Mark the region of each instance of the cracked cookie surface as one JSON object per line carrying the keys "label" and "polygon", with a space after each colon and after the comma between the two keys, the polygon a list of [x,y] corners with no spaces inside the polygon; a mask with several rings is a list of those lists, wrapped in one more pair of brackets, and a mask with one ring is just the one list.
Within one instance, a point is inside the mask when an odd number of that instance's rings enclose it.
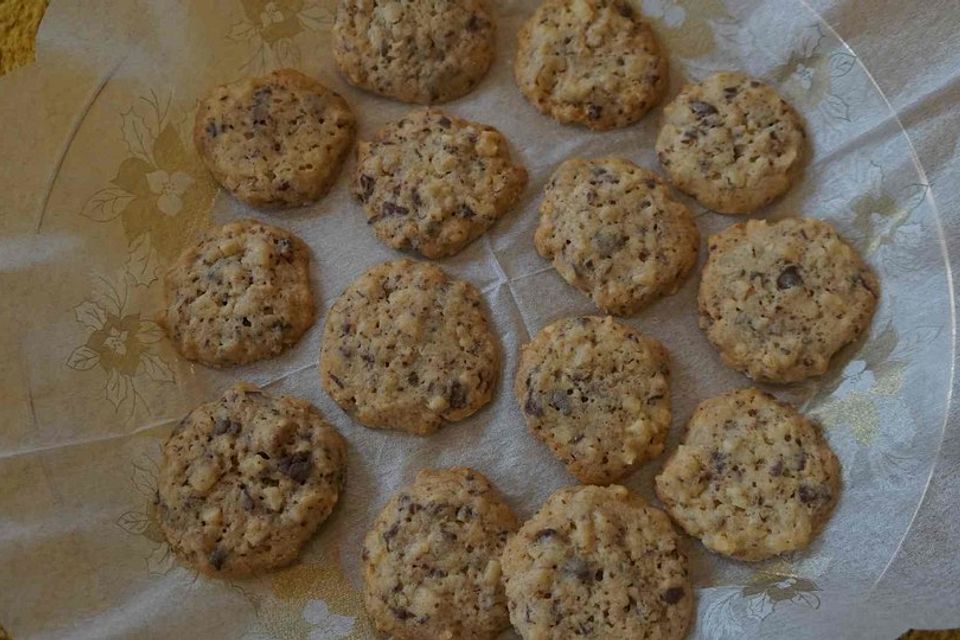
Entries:
{"label": "cracked cookie surface", "polygon": [[825,373],[834,354],[847,344],[853,342],[868,328],[878,302],[879,286],[875,276],[854,249],[844,242],[829,223],[809,218],[789,218],[776,222],[754,220],[734,225],[709,239],[709,256],[703,270],[699,293],[700,324],[726,364],[756,380],[781,383],[797,381]]}
{"label": "cracked cookie surface", "polygon": [[658,298],[675,292],[696,264],[699,245],[699,231],[689,210],[671,197],[668,188],[658,176],[625,159],[607,158],[588,160],[573,158],[561,163],[545,188],[535,242],[538,253],[552,262],[555,269],[567,282],[590,296],[601,310],[616,315],[633,315]]}
{"label": "cracked cookie surface", "polygon": [[494,25],[484,0],[339,0],[333,31],[333,53],[341,72],[352,85],[402,101],[425,104],[449,101],[470,92],[487,73],[494,56]]}
{"label": "cracked cookie surface", "polygon": [[525,640],[584,637],[606,640],[634,639],[678,640],[684,637],[693,612],[693,592],[688,578],[687,559],[679,547],[679,538],[666,515],[618,485],[607,487],[584,486],[560,490],[547,499],[544,505],[508,542],[501,560],[512,625]]}
{"label": "cracked cookie surface", "polygon": [[701,539],[710,550],[742,560],[758,561],[807,546],[829,515],[838,496],[840,487],[840,468],[836,457],[815,426],[795,409],[756,389],[748,388],[715,397],[700,404],[689,422],[684,439],[655,480],[657,495],[673,518],[688,534]]}
{"label": "cracked cookie surface", "polygon": [[468,283],[448,277],[441,269],[429,263],[404,260],[383,263],[368,270],[341,294],[327,316],[320,356],[321,384],[334,401],[365,426],[400,430],[423,435],[434,432],[444,424],[469,417],[491,399],[499,374],[499,352],[477,289]]}
{"label": "cracked cookie surface", "polygon": [[165,307],[158,320],[180,353],[187,359],[214,366],[243,364],[277,355],[298,341],[314,321],[314,304],[309,279],[309,250],[303,241],[288,231],[252,220],[243,220],[216,227],[206,232],[198,242],[184,251],[165,276]]}
{"label": "cracked cookie surface", "polygon": [[591,484],[608,484],[629,473],[641,463],[662,453],[671,420],[668,355],[660,343],[609,317],[580,317],[562,319],[544,328],[522,349],[515,384],[515,395],[531,431],[546,444],[579,481]]}
{"label": "cracked cookie surface", "polygon": [[420,470],[413,485],[402,489],[389,500],[366,535],[362,552],[365,608],[379,630],[401,640],[492,640],[509,626],[506,599],[501,581],[500,555],[507,539],[517,528],[515,516],[486,477],[471,469]]}
{"label": "cracked cookie surface", "polygon": [[362,204],[369,224],[382,242],[396,249],[416,251],[430,259],[454,255],[491,227],[517,200],[527,181],[526,169],[512,161],[506,139],[493,127],[446,115],[436,110],[424,110],[414,112],[380,130],[370,142],[359,142],[353,193]]}
{"label": "cracked cookie surface", "polygon": [[627,126],[638,121],[661,100],[668,81],[667,58],[661,51],[654,33],[649,24],[630,0],[545,0],[520,30],[514,68],[516,82],[527,99],[540,111],[563,123],[577,123],[598,130]]}
{"label": "cracked cookie surface", "polygon": [[210,575],[242,576],[289,564],[334,508],[344,483],[347,450],[344,440],[307,401],[288,396],[274,397],[249,384],[239,383],[227,391],[219,400],[199,406],[178,424],[164,445],[158,480],[158,517],[166,538],[177,555],[193,568]]}
{"label": "cracked cookie surface", "polygon": [[765,206],[786,192],[799,177],[806,154],[807,142],[803,124],[796,112],[772,87],[738,73],[722,72],[711,76],[699,84],[688,84],[664,110],[664,122],[656,142],[658,158],[675,186],[715,212],[729,214],[747,214]]}
{"label": "cracked cookie surface", "polygon": [[290,69],[281,69],[262,77],[245,79],[214,88],[200,103],[196,116],[193,138],[198,152],[217,181],[237,198],[253,206],[272,207],[300,206],[319,199],[328,191],[338,174],[345,155],[354,138],[355,119],[348,105],[339,95],[312,78]]}

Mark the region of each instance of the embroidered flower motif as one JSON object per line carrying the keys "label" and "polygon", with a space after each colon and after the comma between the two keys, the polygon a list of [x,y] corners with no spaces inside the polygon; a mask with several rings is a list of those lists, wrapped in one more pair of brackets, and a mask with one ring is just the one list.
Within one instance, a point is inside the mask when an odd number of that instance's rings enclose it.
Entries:
{"label": "embroidered flower motif", "polygon": [[146,175],[147,182],[152,193],[158,194],[157,207],[161,212],[169,216],[177,215],[184,205],[181,197],[194,182],[192,177],[181,171],[175,171],[172,175],[161,168]]}
{"label": "embroidered flower motif", "polygon": [[314,0],[241,0],[243,13],[242,18],[233,24],[227,36],[228,40],[250,43],[254,52],[240,68],[245,71],[259,72],[270,68],[286,66],[297,66],[300,59],[300,49],[295,41],[300,34],[333,25],[333,9]]}

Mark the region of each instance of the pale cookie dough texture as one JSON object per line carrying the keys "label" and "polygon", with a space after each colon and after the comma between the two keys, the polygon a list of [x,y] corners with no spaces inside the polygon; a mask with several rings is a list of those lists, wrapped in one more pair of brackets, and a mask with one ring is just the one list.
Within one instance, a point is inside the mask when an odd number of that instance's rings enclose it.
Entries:
{"label": "pale cookie dough texture", "polygon": [[287,396],[274,397],[249,384],[239,383],[227,391],[219,400],[199,406],[178,424],[164,445],[158,478],[157,511],[160,525],[172,549],[188,565],[209,575],[244,576],[291,563],[333,509],[344,484],[346,461],[346,442],[307,401]]}
{"label": "pale cookie dough texture", "polygon": [[353,189],[377,237],[387,245],[396,249],[416,251],[429,258],[439,258],[455,254],[491,227],[517,200],[527,181],[526,169],[512,161],[506,139],[493,127],[449,116],[435,110],[421,110],[382,128],[370,142],[360,142]]}
{"label": "pale cookie dough texture", "polygon": [[237,198],[253,206],[268,207],[300,206],[317,200],[328,191],[339,172],[343,160],[354,138],[355,119],[347,103],[337,94],[315,80],[291,69],[280,69],[263,77],[245,79],[217,87],[200,102],[195,121],[194,140],[198,152],[217,181]]}
{"label": "pale cookie dough texture", "polygon": [[321,383],[333,400],[360,423],[370,427],[400,430],[423,435],[434,432],[445,423],[465,419],[490,401],[499,376],[499,352],[477,290],[471,284],[448,277],[442,270],[432,264],[407,260],[398,260],[377,265],[361,276],[343,292],[328,313],[320,356]]}
{"label": "pale cookie dough texture", "polygon": [[688,534],[701,539],[709,550],[742,560],[757,561],[805,547],[827,519],[839,494],[841,476],[838,460],[814,425],[793,408],[758,390],[750,387],[701,402],[690,421],[683,442],[671,456],[656,481],[657,495],[673,518]]}
{"label": "pale cookie dough texture", "polygon": [[844,242],[829,223],[807,218],[789,218],[772,224],[758,219],[734,225],[709,239],[709,256],[703,271],[699,294],[700,325],[727,365],[759,381],[784,383],[797,381],[826,373],[832,356],[844,346],[856,340],[868,328],[878,301],[879,285],[874,275],[853,248]]}
{"label": "pale cookie dough texture", "polygon": [[509,627],[506,598],[501,581],[500,555],[508,538],[517,528],[515,516],[486,477],[471,469],[455,468],[442,470],[421,470],[413,485],[397,492],[384,507],[365,537],[362,553],[365,608],[378,630],[397,640],[492,640]]}
{"label": "pale cookie dough texture", "polygon": [[402,101],[423,104],[445,102],[461,96],[472,90],[486,74],[494,57],[494,25],[484,0],[339,0],[333,31],[333,55],[341,72],[352,85]]}
{"label": "pale cookie dough texture", "polygon": [[597,131],[630,125],[638,121],[661,100],[668,82],[667,56],[660,49],[654,32],[638,10],[639,3],[628,0],[545,0],[521,29],[514,68],[516,82],[524,95],[537,109],[563,123],[579,123]]}
{"label": "pale cookie dough texture", "polygon": [[711,76],[701,83],[685,86],[680,93],[664,110],[664,123],[657,138],[656,147],[659,159],[674,185],[716,213],[743,214],[754,212],[784,194],[799,178],[807,151],[807,140],[802,121],[791,106],[771,87],[738,73],[722,72]]}
{"label": "pale cookie dough texture", "polygon": [[515,382],[515,395],[531,431],[547,445],[577,479],[587,484],[607,484],[624,476],[638,465],[662,452],[671,421],[668,355],[660,343],[609,317],[580,317],[560,320],[542,329],[529,344],[523,346]]}
{"label": "pale cookie dough texture", "polygon": [[546,187],[534,243],[540,255],[551,260],[558,273],[569,283],[590,296],[601,310],[614,315],[633,315],[662,295],[674,293],[696,264],[699,244],[699,232],[690,211],[682,204],[672,199],[667,187],[659,177],[627,160],[616,158],[589,160],[574,158],[563,162],[553,175]]}
{"label": "pale cookie dough texture", "polygon": [[509,540],[501,560],[512,625],[524,640],[546,640],[563,638],[677,640],[684,638],[693,612],[693,592],[688,578],[687,559],[679,547],[679,538],[666,515],[618,485],[607,487],[585,486],[560,490],[551,496],[537,513]]}
{"label": "pale cookie dough texture", "polygon": [[164,309],[157,318],[176,348],[187,359],[214,366],[243,364],[277,355],[298,341],[314,321],[314,303],[309,280],[310,251],[303,241],[288,231],[252,220],[242,220],[211,229],[194,245],[186,249],[166,274]]}

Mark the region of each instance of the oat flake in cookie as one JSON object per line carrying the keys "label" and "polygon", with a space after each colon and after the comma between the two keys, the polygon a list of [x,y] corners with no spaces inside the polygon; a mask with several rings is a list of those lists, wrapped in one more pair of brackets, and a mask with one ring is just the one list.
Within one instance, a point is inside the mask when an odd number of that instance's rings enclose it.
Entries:
{"label": "oat flake in cookie", "polygon": [[240,200],[254,206],[278,207],[299,206],[316,200],[326,193],[338,174],[344,157],[354,138],[355,119],[347,103],[337,94],[311,78],[291,69],[281,69],[259,78],[252,78],[217,87],[201,101],[196,115],[194,139],[197,150],[218,182]]}
{"label": "oat flake in cookie", "polygon": [[367,90],[402,101],[425,104],[448,101],[468,93],[486,74],[493,59],[494,27],[485,0],[339,0],[333,31],[333,53],[340,70],[350,83]]}
{"label": "oat flake in cookie", "polygon": [[746,214],[757,210],[785,193],[799,177],[806,152],[807,142],[803,124],[794,110],[769,86],[737,73],[723,72],[711,76],[701,83],[687,85],[664,110],[664,123],[657,139],[656,148],[661,163],[675,186],[715,212],[729,214]]}
{"label": "oat flake in cookie", "polygon": [[211,229],[194,245],[184,251],[167,273],[164,281],[165,307],[158,319],[179,352],[187,359],[214,366],[243,364],[277,355],[296,342],[314,321],[314,303],[309,281],[309,249],[302,240],[285,230],[251,220],[242,220]]}
{"label": "oat flake in cookie", "polygon": [[805,547],[829,515],[838,496],[841,476],[838,461],[816,427],[795,409],[752,387],[733,392],[702,402],[691,419],[683,442],[672,455],[656,480],[657,495],[673,518],[688,534],[700,538],[709,550],[743,560],[756,561]]}
{"label": "oat flake in cookie", "polygon": [[424,435],[434,432],[445,423],[462,420],[490,401],[499,373],[499,353],[477,290],[471,284],[448,277],[441,269],[429,263],[399,260],[376,265],[343,291],[327,316],[320,356],[321,383],[333,400],[362,424],[372,427],[399,430]]}
{"label": "oat flake in cookie", "polygon": [[290,563],[334,508],[344,482],[346,461],[345,442],[307,401],[287,396],[274,397],[249,384],[239,383],[227,391],[220,400],[199,406],[178,424],[164,445],[159,471],[157,505],[159,522],[172,549],[183,561],[204,574],[234,576],[248,575]]}
{"label": "oat flake in cookie", "polygon": [[509,626],[506,599],[501,581],[500,555],[508,537],[518,528],[515,516],[487,478],[472,469],[455,468],[443,470],[421,470],[413,485],[402,489],[392,497],[376,519],[365,538],[362,552],[365,607],[378,630],[397,640],[492,640]]}
{"label": "oat flake in cookie", "polygon": [[775,223],[754,220],[732,226],[709,239],[709,256],[703,271],[699,294],[700,324],[726,364],[759,381],[794,382],[826,372],[832,356],[845,345],[854,341],[868,328],[878,301],[879,287],[875,276],[852,247],[845,243],[828,223],[813,219],[789,218]]}
{"label": "oat flake in cookie", "polygon": [[381,129],[370,142],[360,142],[353,191],[363,205],[368,220],[379,240],[396,249],[413,250],[431,259],[455,254],[488,229],[515,203],[526,183],[527,174],[524,168],[512,161],[505,138],[493,127],[449,116],[435,110],[416,111]]}
{"label": "oat flake in cookie", "polygon": [[609,317],[581,317],[560,320],[542,329],[522,350],[515,382],[516,397],[530,430],[546,443],[572,474],[583,483],[608,484],[627,474],[639,464],[662,453],[671,420],[668,355],[660,343]]}
{"label": "oat flake in cookie", "polygon": [[525,96],[537,109],[563,123],[577,123],[598,130],[627,126],[638,121],[661,100],[668,81],[667,59],[660,49],[654,32],[638,10],[639,3],[628,0],[545,0],[520,30],[514,68],[516,82]]}
{"label": "oat flake in cookie", "polygon": [[684,205],[672,199],[667,187],[659,177],[627,160],[616,158],[589,160],[574,158],[566,161],[556,170],[546,188],[535,239],[537,251],[552,262],[556,270],[566,281],[590,296],[601,310],[616,315],[632,315],[660,296],[675,292],[696,263],[699,244],[699,233],[692,215]]}
{"label": "oat flake in cookie", "polygon": [[560,490],[551,496],[537,513],[509,540],[501,560],[512,625],[525,640],[586,637],[598,640],[678,640],[684,638],[694,609],[693,592],[688,578],[687,559],[679,547],[679,538],[666,515],[620,486],[605,487],[585,486]]}

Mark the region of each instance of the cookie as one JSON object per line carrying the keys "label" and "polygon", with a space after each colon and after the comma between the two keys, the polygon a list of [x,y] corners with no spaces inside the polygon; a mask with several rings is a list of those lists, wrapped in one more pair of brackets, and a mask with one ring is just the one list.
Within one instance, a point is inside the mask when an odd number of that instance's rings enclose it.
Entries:
{"label": "cookie", "polygon": [[693,593],[688,578],[687,559],[679,547],[679,539],[666,515],[620,486],[605,487],[587,486],[563,489],[553,494],[540,509],[507,544],[501,561],[511,622],[524,640],[585,637],[601,640],[639,639],[676,640],[684,637],[693,612]]}
{"label": "cookie", "polygon": [[424,110],[412,113],[397,122],[389,124],[378,132],[372,141],[359,143],[357,165],[354,182],[354,194],[362,204],[369,224],[382,242],[396,249],[416,251],[429,258],[445,257],[456,253],[487,230],[516,202],[526,183],[527,174],[524,168],[512,161],[505,138],[493,127],[449,116],[435,110]]}
{"label": "cookie", "polygon": [[793,408],[754,388],[747,388],[702,401],[690,419],[683,442],[671,456],[656,481],[656,492],[675,522],[690,535],[698,538],[712,551],[742,560],[757,561],[806,547],[828,517],[839,494],[841,474],[837,458],[814,425]]}
{"label": "cookie", "polygon": [[397,492],[385,506],[365,536],[362,553],[365,608],[378,630],[398,640],[492,640],[509,626],[506,599],[501,581],[500,556],[507,539],[517,528],[515,516],[486,477],[471,469],[420,470],[413,485]]}
{"label": "cookie", "polygon": [[365,426],[399,430],[423,435],[435,432],[441,425],[469,417],[490,400],[499,375],[499,353],[478,292],[471,284],[448,277],[442,270],[432,264],[407,260],[398,260],[374,266],[348,287],[333,305],[327,317],[320,356],[320,374],[323,387],[339,406]]}
{"label": "cookie", "polygon": [[551,261],[559,274],[569,283],[589,295],[602,311],[616,315],[633,315],[659,297],[675,292],[696,263],[699,244],[699,233],[692,215],[684,205],[672,199],[666,186],[659,177],[627,160],[616,158],[589,160],[574,158],[561,164],[547,185],[535,238],[536,251]]}
{"label": "cookie", "polygon": [[700,325],[727,365],[759,381],[787,383],[826,373],[833,355],[845,345],[856,340],[869,326],[878,301],[879,285],[874,275],[853,248],[844,242],[829,223],[807,218],[789,218],[772,224],[758,219],[734,225],[709,239],[709,256],[703,271],[699,292]]}
{"label": "cookie", "polygon": [[667,86],[668,74],[667,61],[649,24],[630,0],[545,0],[520,30],[514,66],[515,79],[522,93],[538,110],[562,123],[577,123],[595,130],[603,130],[630,125],[638,121],[661,100]]}
{"label": "cookie", "polygon": [[590,484],[607,484],[624,476],[641,463],[662,453],[671,420],[668,355],[660,343],[609,317],[580,317],[562,319],[544,328],[521,349],[520,362],[515,380],[515,394],[530,430],[548,445],[555,455],[579,481]]}
{"label": "cookie", "polygon": [[173,551],[188,565],[209,575],[242,576],[291,563],[333,509],[344,484],[346,461],[346,442],[306,400],[287,396],[273,397],[250,384],[240,383],[228,390],[219,400],[197,407],[178,424],[164,445],[158,479],[157,512],[160,525]]}
{"label": "cookie", "polygon": [[199,154],[217,181],[237,198],[253,206],[272,207],[300,206],[319,199],[328,191],[338,174],[344,157],[354,138],[355,119],[347,103],[337,94],[315,80],[291,69],[281,69],[262,77],[245,79],[217,87],[200,102],[195,119],[194,141]]}
{"label": "cookie", "polygon": [[341,72],[352,85],[401,101],[425,104],[449,101],[470,92],[487,73],[493,59],[494,25],[484,0],[339,0],[333,31],[333,54]]}
{"label": "cookie", "polygon": [[186,249],[168,271],[165,278],[165,303],[158,320],[177,349],[185,358],[213,366],[244,364],[277,355],[296,342],[314,322],[314,304],[309,279],[309,249],[303,241],[288,231],[252,220],[242,220],[211,229],[194,245]]}
{"label": "cookie", "polygon": [[722,72],[711,76],[701,83],[684,86],[680,93],[664,110],[664,123],[657,138],[656,147],[659,159],[674,185],[716,213],[743,214],[754,212],[784,194],[799,177],[806,154],[807,141],[802,120],[772,87],[738,73]]}

